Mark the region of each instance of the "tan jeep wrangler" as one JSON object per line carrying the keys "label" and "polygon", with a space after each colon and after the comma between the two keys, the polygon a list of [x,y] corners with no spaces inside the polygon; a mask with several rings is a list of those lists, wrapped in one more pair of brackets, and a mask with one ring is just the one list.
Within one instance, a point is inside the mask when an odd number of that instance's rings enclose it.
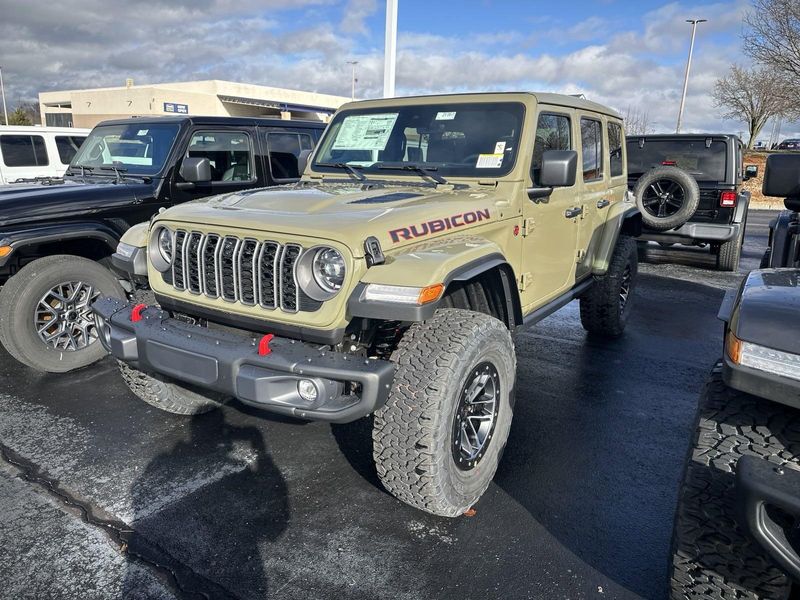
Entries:
{"label": "tan jeep wrangler", "polygon": [[[622,119],[606,107],[570,96],[519,92],[418,97],[357,102],[345,105],[332,120],[312,158],[298,146],[295,153],[306,173],[298,184],[229,194],[174,207],[125,235],[113,260],[137,282],[147,276],[158,306],[105,297],[95,304],[101,341],[120,362],[127,385],[146,403],[177,414],[206,412],[231,397],[269,412],[339,424],[374,414],[374,459],[382,484],[400,500],[436,515],[458,516],[478,501],[493,477],[509,433],[513,408],[516,363],[513,334],[579,298],[582,325],[593,334],[620,336],[628,320],[637,271],[636,236],[641,228],[640,216],[628,196]],[[197,160],[191,168],[208,168]]]}

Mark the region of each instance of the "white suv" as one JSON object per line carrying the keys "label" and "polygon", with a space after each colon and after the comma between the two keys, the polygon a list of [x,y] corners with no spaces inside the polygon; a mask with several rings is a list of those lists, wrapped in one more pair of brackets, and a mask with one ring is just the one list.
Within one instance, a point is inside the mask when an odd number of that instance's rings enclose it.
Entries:
{"label": "white suv", "polygon": [[38,177],[59,177],[63,175],[70,162],[90,130],[67,127],[12,126],[0,126],[0,184],[7,184]]}

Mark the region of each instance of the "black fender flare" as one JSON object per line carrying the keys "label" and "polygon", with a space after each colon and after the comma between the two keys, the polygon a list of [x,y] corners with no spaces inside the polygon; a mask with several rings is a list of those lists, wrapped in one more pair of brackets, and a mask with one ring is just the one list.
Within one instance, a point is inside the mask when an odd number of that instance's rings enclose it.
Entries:
{"label": "black fender flare", "polygon": [[0,246],[11,246],[11,252],[0,260],[0,267],[4,266],[21,249],[39,244],[81,239],[88,239],[97,240],[105,244],[109,249],[109,255],[115,251],[120,237],[120,232],[105,223],[97,222],[72,222],[55,224],[30,226],[14,229],[10,229],[0,233]]}

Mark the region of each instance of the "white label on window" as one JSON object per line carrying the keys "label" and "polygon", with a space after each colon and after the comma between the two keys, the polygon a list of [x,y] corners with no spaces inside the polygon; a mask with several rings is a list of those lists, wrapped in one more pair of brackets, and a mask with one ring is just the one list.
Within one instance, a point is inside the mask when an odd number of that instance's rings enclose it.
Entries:
{"label": "white label on window", "polygon": [[503,154],[480,154],[476,164],[476,168],[499,168],[502,166],[503,158]]}
{"label": "white label on window", "polygon": [[454,120],[457,114],[458,113],[454,111],[452,112],[438,112],[436,116],[435,120]]}
{"label": "white label on window", "polygon": [[142,129],[138,130],[137,136],[146,136],[148,133],[148,129]]}
{"label": "white label on window", "polygon": [[504,153],[506,145],[506,141],[500,141],[502,142],[497,142],[495,148],[494,153],[496,154],[500,154]]}
{"label": "white label on window", "polygon": [[384,150],[393,129],[399,113],[388,113],[384,114],[354,115],[346,117],[338,131],[336,139],[332,147],[333,150],[375,150],[380,151]]}

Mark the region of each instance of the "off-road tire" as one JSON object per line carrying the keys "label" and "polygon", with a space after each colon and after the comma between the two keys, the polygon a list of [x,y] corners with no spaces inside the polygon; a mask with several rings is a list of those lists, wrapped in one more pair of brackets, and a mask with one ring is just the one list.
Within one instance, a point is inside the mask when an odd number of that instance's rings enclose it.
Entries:
{"label": "off-road tire", "polygon": [[206,413],[217,408],[226,401],[228,397],[218,393],[197,388],[188,384],[178,383],[162,375],[145,373],[134,368],[122,361],[118,361],[122,377],[129,388],[135,395],[148,404],[165,412],[181,415],[196,415]]}
{"label": "off-road tire", "polygon": [[738,233],[734,238],[719,245],[716,257],[718,271],[734,272],[738,271],[740,262],[745,232],[745,227],[743,223]]}
{"label": "off-road tire", "polygon": [[[387,403],[375,413],[373,432],[373,453],[379,478],[385,488],[403,502],[434,515],[454,517],[462,514],[474,505],[490,484],[502,455],[512,421],[516,359],[511,334],[502,322],[488,315],[460,309],[439,309],[430,320],[413,324],[404,334],[391,359],[397,366],[394,381]],[[499,378],[498,407],[494,430],[481,459],[471,470],[463,471],[457,465],[451,445],[456,441],[453,431],[457,406],[466,381],[476,367],[488,361],[496,368]]]}
{"label": "off-road tire", "polygon": [[34,319],[34,312],[40,300],[51,288],[65,282],[78,281],[90,284],[103,295],[125,298],[125,293],[117,278],[107,269],[92,260],[72,255],[53,255],[36,260],[28,264],[6,282],[0,291],[0,342],[16,360],[38,371],[57,373],[66,372],[89,365],[103,358],[107,354],[98,339],[81,349],[68,351],[51,348],[38,336]]}
{"label": "off-road tire", "polygon": [[[580,297],[580,310],[581,322],[585,330],[592,334],[613,338],[620,337],[623,333],[632,309],[638,275],[638,253],[636,240],[629,236],[620,235],[615,247],[608,270],[604,276],[597,278],[591,288]],[[630,276],[628,280],[627,301],[622,301],[623,284],[626,279],[626,271]]]}
{"label": "off-road tire", "polygon": [[[636,183],[633,190],[637,205],[642,215],[643,224],[651,229],[659,231],[664,231],[680,227],[692,217],[698,208],[700,195],[699,188],[696,180],[688,172],[673,166],[664,166],[651,169],[642,175]],[[664,217],[653,215],[643,204],[644,195],[648,188],[660,180],[667,180],[677,183],[683,189],[684,197],[682,205],[674,214]]]}
{"label": "off-road tire", "polygon": [[732,598],[758,600],[765,599],[778,600],[788,598],[791,586],[790,580],[772,561],[760,545],[739,526],[736,517],[735,471],[738,460],[745,455],[755,456],[785,468],[800,469],[800,411],[727,388],[722,380],[720,363],[713,370],[700,399],[696,429],[688,455],[682,486],[680,490],[672,543],[671,583],[671,599]]}

